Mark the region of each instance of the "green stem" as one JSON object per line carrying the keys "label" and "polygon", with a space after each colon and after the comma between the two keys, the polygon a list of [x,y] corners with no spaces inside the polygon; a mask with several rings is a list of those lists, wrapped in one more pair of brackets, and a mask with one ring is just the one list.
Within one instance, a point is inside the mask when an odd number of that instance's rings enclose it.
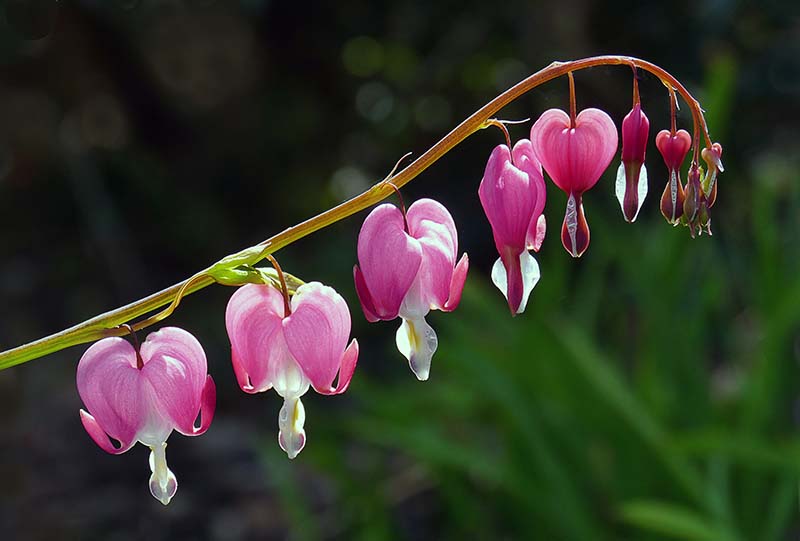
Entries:
{"label": "green stem", "polygon": [[[661,68],[647,61],[627,56],[608,55],[587,58],[568,62],[555,62],[523,80],[496,97],[458,125],[431,148],[398,173],[376,184],[358,196],[271,237],[258,245],[266,248],[260,255],[261,259],[310,234],[342,220],[381,201],[412,180],[470,135],[486,127],[495,113],[535,87],[571,72],[602,65],[622,65],[638,67],[655,75],[667,86],[674,89],[684,98],[692,113],[695,134],[702,132],[705,137],[707,147],[711,147],[711,141],[700,104],[677,79]],[[140,330],[168,317],[183,297],[213,284],[215,280],[207,275],[213,265],[184,281],[122,307],[104,313],[70,328],[13,349],[0,353],[0,370],[14,366],[72,346],[93,341],[110,336],[121,336],[128,333],[121,325],[169,304],[167,309],[147,319],[132,325],[134,330]],[[231,258],[254,248],[251,247],[226,258]],[[699,147],[696,136],[695,145]]]}

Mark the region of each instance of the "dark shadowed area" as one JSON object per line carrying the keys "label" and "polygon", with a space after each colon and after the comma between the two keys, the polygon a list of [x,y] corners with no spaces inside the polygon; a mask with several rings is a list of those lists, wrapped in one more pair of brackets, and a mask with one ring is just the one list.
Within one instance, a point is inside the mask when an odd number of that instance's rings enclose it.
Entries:
{"label": "dark shadowed area", "polygon": [[[417,382],[393,343],[398,322],[367,324],[351,282],[357,235],[366,211],[281,250],[277,256],[286,272],[334,286],[348,301],[362,354],[350,390],[340,397],[305,395],[307,446],[291,463],[276,443],[279,397],[273,392],[251,396],[240,391],[232,371],[223,314],[232,289],[216,285],[189,296],[165,324],[185,327],[203,343],[218,390],[217,415],[205,436],[169,438],[169,462],[180,483],[176,497],[165,508],[148,493],[148,451],[140,444],[121,456],[105,454],[81,427],[74,373],[85,344],[0,372],[0,540],[177,540],[452,539],[786,541],[800,537],[800,137],[800,10],[796,2],[713,0],[685,3],[628,1],[491,2],[359,1],[307,3],[248,0],[4,0],[0,17],[0,350],[13,348],[174,284],[228,254],[244,248],[351,197],[384,177],[406,151],[417,157],[463,119],[503,90],[553,61],[610,53],[636,55],[666,68],[702,101],[713,139],[723,144],[725,169],[712,215],[713,235],[690,240],[687,228],[668,226],[657,205],[668,175],[651,137],[669,125],[669,95],[657,78],[641,72],[640,91],[652,127],[647,159],[651,191],[635,224],[625,223],[613,191],[616,160],[583,200],[592,233],[590,250],[577,261],[564,252],[558,235],[567,197],[549,181],[546,214],[550,229],[538,258],[543,273],[524,314],[514,318],[488,276],[497,254],[476,193],[491,148],[504,141],[499,130],[478,131],[402,190],[407,202],[431,196],[449,207],[472,265],[460,308],[429,315],[440,341],[428,383]],[[631,69],[601,66],[575,74],[578,108],[600,107],[618,123],[631,108]],[[501,118],[534,120],[549,107],[568,108],[567,79],[540,86],[502,111]],[[528,123],[509,127],[514,139],[529,136]],[[692,129],[688,107],[679,112],[679,126]]]}

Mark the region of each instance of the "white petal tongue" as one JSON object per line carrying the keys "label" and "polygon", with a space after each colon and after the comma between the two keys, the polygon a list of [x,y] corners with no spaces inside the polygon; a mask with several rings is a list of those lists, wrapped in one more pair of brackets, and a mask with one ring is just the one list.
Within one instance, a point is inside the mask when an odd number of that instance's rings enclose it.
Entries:
{"label": "white petal tongue", "polygon": [[305,415],[304,407],[299,397],[286,397],[278,417],[279,430],[278,441],[281,448],[286,452],[289,459],[295,458],[303,448],[305,444],[306,438],[304,429]]}
{"label": "white petal tongue", "polygon": [[428,380],[432,357],[438,346],[438,339],[434,330],[427,323],[423,317],[408,320],[404,318],[396,334],[396,342],[398,349],[407,359],[412,371],[420,381]]}
{"label": "white petal tongue", "polygon": [[[523,293],[521,302],[516,312],[518,314],[524,313],[530,294],[540,279],[540,269],[537,261],[529,252],[523,251],[520,255],[520,266],[523,284]],[[507,273],[500,257],[498,258],[492,267],[491,276],[492,281],[508,300],[508,293]]]}
{"label": "white petal tongue", "polygon": [[175,476],[167,466],[165,451],[166,447],[166,442],[152,446],[149,461],[150,468],[152,473],[150,477],[149,484],[151,494],[164,505],[168,505],[177,490],[177,481]]}
{"label": "white petal tongue", "polygon": [[[642,163],[639,173],[639,177],[637,181],[637,199],[638,205],[632,218],[626,217],[631,222],[635,221],[646,197],[648,192],[648,183],[646,166]],[[615,189],[616,195],[621,207],[624,215],[625,213],[624,203],[627,184],[626,181],[626,174],[624,164],[620,164],[617,173]]]}

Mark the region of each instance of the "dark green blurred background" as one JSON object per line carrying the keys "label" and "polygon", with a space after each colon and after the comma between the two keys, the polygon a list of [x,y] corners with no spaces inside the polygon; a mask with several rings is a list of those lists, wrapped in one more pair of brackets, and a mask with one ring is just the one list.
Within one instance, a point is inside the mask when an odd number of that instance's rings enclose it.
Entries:
{"label": "dark green blurred background", "polygon": [[[800,139],[800,15],[795,1],[656,3],[635,1],[483,2],[346,1],[324,4],[254,0],[97,0],[91,1],[5,0],[0,28],[0,350],[14,347],[170,285],[234,250],[253,244],[358,192],[385,175],[402,154],[419,154],[496,93],[550,62],[604,53],[633,54],[666,67],[702,100],[714,139],[723,143],[725,168],[713,214],[714,236],[690,240],[687,229],[668,227],[657,209],[667,174],[653,144],[649,146],[650,193],[636,225],[625,224],[613,193],[613,166],[584,200],[593,238],[587,255],[573,262],[557,238],[566,198],[550,184],[546,212],[551,228],[539,258],[543,274],[525,314],[513,319],[487,275],[496,255],[476,193],[490,149],[502,139],[496,130],[478,133],[405,188],[407,200],[430,195],[449,206],[473,264],[461,307],[455,313],[430,315],[441,340],[429,383],[417,383],[393,343],[397,322],[368,325],[359,311],[351,275],[361,214],[280,251],[279,260],[289,272],[333,285],[349,300],[362,353],[351,390],[342,397],[306,396],[308,446],[291,464],[276,444],[278,396],[243,394],[233,379],[223,317],[230,289],[217,286],[188,298],[168,323],[183,326],[203,341],[220,396],[212,430],[200,438],[170,437],[169,461],[181,488],[167,509],[147,494],[147,450],[140,445],[118,458],[101,452],[80,426],[74,376],[81,346],[0,373],[0,540],[462,539],[772,541],[800,538],[800,401]],[[576,75],[579,107],[602,106],[618,123],[630,107],[630,69],[595,68]],[[539,88],[503,111],[503,118],[537,117],[544,109],[568,105],[565,79]],[[640,86],[653,134],[668,125],[668,95],[656,79],[644,74]],[[529,124],[511,128],[514,138],[527,136]],[[690,127],[686,107],[679,122]]]}

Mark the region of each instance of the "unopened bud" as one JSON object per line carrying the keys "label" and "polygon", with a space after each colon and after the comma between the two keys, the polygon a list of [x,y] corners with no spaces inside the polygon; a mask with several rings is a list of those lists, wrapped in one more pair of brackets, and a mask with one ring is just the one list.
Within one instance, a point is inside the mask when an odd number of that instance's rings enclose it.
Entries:
{"label": "unopened bud", "polygon": [[636,103],[631,111],[624,118],[622,124],[622,162],[618,169],[616,183],[616,194],[626,221],[634,222],[646,196],[648,190],[646,165],[644,165],[647,141],[649,132],[649,121],[641,108],[640,103]]}

